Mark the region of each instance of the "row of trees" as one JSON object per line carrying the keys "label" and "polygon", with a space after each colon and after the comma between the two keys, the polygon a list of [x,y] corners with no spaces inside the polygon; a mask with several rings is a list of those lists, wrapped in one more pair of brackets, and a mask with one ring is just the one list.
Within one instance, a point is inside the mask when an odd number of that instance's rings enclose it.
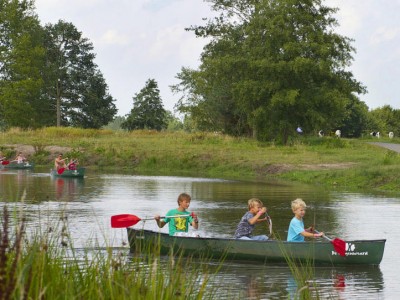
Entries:
{"label": "row of trees", "polygon": [[42,27],[34,10],[34,0],[0,0],[0,119],[4,126],[16,126],[24,128],[35,128],[45,126],[73,126],[85,128],[99,128],[111,121],[117,112],[112,96],[108,92],[108,87],[102,74],[94,62],[95,56],[92,43],[80,33],[73,24],[61,20],[56,24],[48,24]]}
{"label": "row of trees", "polygon": [[[333,31],[338,22],[332,16],[336,9],[324,6],[321,0],[206,0],[219,15],[202,26],[193,26],[187,29],[196,35],[209,40],[201,55],[201,63],[198,69],[183,68],[177,76],[179,83],[171,87],[173,92],[181,95],[175,109],[186,117],[182,125],[170,112],[164,110],[156,80],[149,79],[142,90],[133,97],[133,108],[129,114],[116,120],[124,130],[149,129],[164,130],[170,123],[176,128],[195,130],[219,131],[236,136],[252,136],[260,140],[274,140],[285,144],[299,125],[308,133],[340,129],[345,136],[359,137],[366,130],[393,131],[400,136],[400,112],[387,106],[372,111],[356,96],[366,92],[366,88],[346,69],[351,63],[354,49],[349,38],[339,35]],[[73,24],[63,21],[42,27],[34,10],[34,0],[0,0],[0,126],[36,127],[49,126],[73,126],[87,128],[99,128],[109,123],[114,117],[117,111],[102,74],[94,62],[93,44],[79,32]]]}
{"label": "row of trees", "polygon": [[334,32],[337,21],[333,16],[337,9],[324,6],[320,0],[251,0],[247,1],[235,0],[208,0],[213,10],[219,13],[218,17],[210,20],[204,25],[187,28],[198,37],[207,38],[210,42],[206,45],[201,55],[201,63],[198,69],[183,68],[177,76],[179,83],[172,87],[173,91],[182,95],[176,107],[179,112],[190,115],[197,128],[222,131],[229,134],[253,136],[261,140],[276,140],[285,143],[299,125],[308,132],[323,129],[341,129],[351,136],[360,136],[367,122],[368,108],[357,96],[366,92],[366,88],[346,69],[352,61],[352,54],[355,50],[351,45],[352,40]]}

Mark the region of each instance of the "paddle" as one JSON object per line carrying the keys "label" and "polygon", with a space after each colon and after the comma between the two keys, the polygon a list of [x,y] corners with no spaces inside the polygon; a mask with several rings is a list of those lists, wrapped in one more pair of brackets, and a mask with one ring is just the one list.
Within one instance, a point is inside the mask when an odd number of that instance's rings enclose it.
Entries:
{"label": "paddle", "polygon": [[11,162],[7,160],[6,160],[1,162],[2,164],[3,165],[7,165]]}
{"label": "paddle", "polygon": [[[324,234],[323,237],[328,240],[333,244],[334,248],[335,251],[341,256],[345,256],[346,248],[346,242],[340,239],[336,238],[332,239],[328,237]],[[319,233],[318,231],[314,230],[314,232]]]}
{"label": "paddle", "polygon": [[265,216],[266,216],[269,227],[270,236],[272,236],[273,233],[272,228],[272,220],[270,216],[266,213],[265,212]]}
{"label": "paddle", "polygon": [[[117,215],[111,216],[111,227],[114,228],[123,228],[132,226],[136,224],[140,221],[149,220],[154,220],[154,218],[152,218],[142,219],[134,215],[126,214],[120,214],[122,215]],[[179,218],[194,217],[195,215],[196,214],[192,213],[188,215],[164,216],[160,217],[161,218]]]}

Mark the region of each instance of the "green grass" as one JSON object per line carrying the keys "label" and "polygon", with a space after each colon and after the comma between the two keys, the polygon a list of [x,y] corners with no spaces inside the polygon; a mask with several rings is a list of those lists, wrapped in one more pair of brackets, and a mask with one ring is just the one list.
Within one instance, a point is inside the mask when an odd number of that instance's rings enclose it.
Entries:
{"label": "green grass", "polygon": [[162,260],[153,248],[145,255],[126,256],[123,252],[115,253],[110,247],[108,251],[92,250],[82,253],[77,253],[72,246],[68,236],[67,224],[65,218],[60,225],[62,230],[57,230],[57,226],[51,229],[30,235],[25,234],[26,225],[22,217],[15,228],[10,225],[13,221],[5,205],[1,215],[0,244],[0,299],[128,299],[213,299],[213,288],[207,284],[211,275],[208,271],[206,263],[195,263],[190,259],[184,259],[180,257],[171,257]]}
{"label": "green grass", "polygon": [[[78,158],[82,165],[92,169],[133,174],[182,175],[263,181],[273,178],[279,178],[307,183],[353,189],[372,189],[399,192],[400,183],[396,176],[400,170],[400,156],[396,153],[367,143],[370,139],[345,139],[306,137],[291,140],[290,144],[286,146],[263,142],[248,138],[237,138],[220,134],[208,133],[160,132],[143,130],[130,132],[103,130],[88,130],[72,128],[56,128],[52,127],[33,131],[23,131],[15,128],[0,134],[0,150],[8,156],[14,155],[16,151],[15,147],[6,145],[26,144],[35,146],[35,153],[29,158],[38,165],[48,166],[53,164],[54,154],[46,150],[50,146],[70,147],[65,156]],[[400,141],[395,139],[391,142]]]}

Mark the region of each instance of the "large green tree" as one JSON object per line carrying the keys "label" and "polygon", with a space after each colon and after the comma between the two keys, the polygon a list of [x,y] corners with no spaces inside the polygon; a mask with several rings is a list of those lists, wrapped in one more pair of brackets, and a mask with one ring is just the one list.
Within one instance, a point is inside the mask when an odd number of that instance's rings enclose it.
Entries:
{"label": "large green tree", "polygon": [[43,76],[45,52],[43,45],[43,31],[38,19],[34,11],[34,1],[25,0],[21,1],[13,0],[0,0],[0,116],[7,126],[17,126],[25,128],[30,127],[39,127],[45,125],[48,120],[48,112],[50,105],[42,95],[43,83]]}
{"label": "large green tree", "polygon": [[198,36],[211,39],[201,55],[201,64],[198,70],[183,69],[177,77],[181,82],[173,87],[173,91],[186,93],[177,106],[179,111],[191,114],[194,121],[204,127],[208,125],[212,130],[219,129],[229,133],[242,135],[246,134],[265,140],[279,140],[284,143],[295,133],[295,129],[299,124],[307,132],[314,131],[318,128],[333,128],[343,123],[347,108],[351,102],[360,100],[352,98],[354,93],[363,93],[366,89],[354,79],[352,73],[346,70],[352,60],[351,54],[355,51],[351,44],[351,39],[333,32],[337,22],[332,16],[336,9],[324,6],[320,0],[254,0],[250,1],[230,0],[209,0],[214,10],[220,12],[219,17],[209,20],[205,26],[193,26],[189,28]]}
{"label": "large green tree", "polygon": [[121,125],[121,127],[130,131],[138,129],[153,129],[159,131],[167,127],[167,113],[163,106],[157,82],[153,79],[150,79],[146,81],[145,87],[140,90],[133,98],[133,107],[130,113],[126,116],[126,120]]}
{"label": "large green tree", "polygon": [[99,128],[111,121],[117,111],[112,97],[108,92],[108,87],[101,73],[94,62],[95,56],[92,43],[79,32],[73,24],[63,21],[42,27],[34,10],[34,0],[0,0],[0,112],[1,126],[17,126],[22,128],[60,125],[69,126],[77,126],[87,128]]}
{"label": "large green tree", "polygon": [[95,56],[92,43],[87,38],[83,37],[81,32],[71,23],[60,20],[55,24],[47,24],[45,28],[46,34],[45,38],[46,54],[46,71],[45,75],[46,87],[45,93],[47,97],[54,105],[54,116],[57,126],[63,125],[68,127],[68,125],[88,128],[99,128],[112,120],[117,111],[114,102],[115,101],[108,92],[108,87],[101,73],[94,62]]}

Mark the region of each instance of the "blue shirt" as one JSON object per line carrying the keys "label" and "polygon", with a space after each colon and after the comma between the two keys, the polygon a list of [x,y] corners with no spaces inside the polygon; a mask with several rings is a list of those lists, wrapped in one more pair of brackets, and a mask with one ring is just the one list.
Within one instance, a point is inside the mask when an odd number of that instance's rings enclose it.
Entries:
{"label": "blue shirt", "polygon": [[295,217],[293,217],[290,223],[288,231],[287,241],[296,242],[304,242],[305,239],[303,235],[300,234],[305,231],[304,226],[303,220],[301,218],[300,220]]}
{"label": "blue shirt", "polygon": [[244,236],[249,237],[251,237],[252,232],[255,226],[253,223],[253,225],[249,223],[249,220],[255,216],[250,212],[248,210],[241,219],[238,225],[234,236],[236,237],[234,238],[240,238]]}

